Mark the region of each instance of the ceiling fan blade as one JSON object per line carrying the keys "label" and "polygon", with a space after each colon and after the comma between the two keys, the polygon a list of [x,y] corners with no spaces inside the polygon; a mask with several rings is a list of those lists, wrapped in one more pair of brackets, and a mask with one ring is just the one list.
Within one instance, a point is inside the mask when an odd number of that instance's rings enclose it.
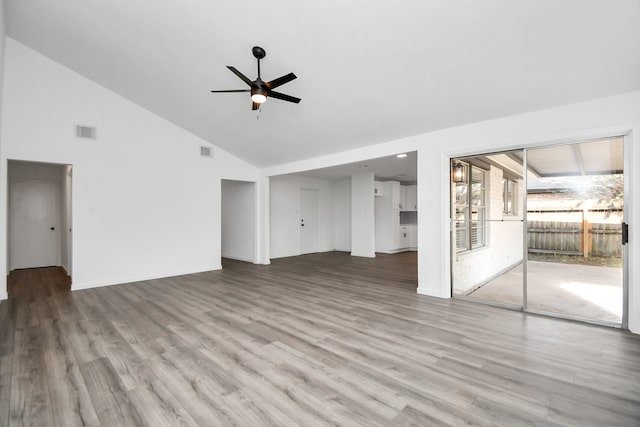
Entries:
{"label": "ceiling fan blade", "polygon": [[248,85],[251,86],[253,85],[253,81],[252,81],[247,77],[235,68],[236,67],[231,66],[227,66],[227,68],[235,74],[241,79]]}
{"label": "ceiling fan blade", "polygon": [[297,77],[294,73],[290,73],[288,74],[283,76],[275,79],[264,84],[270,89],[274,89],[297,78]]}
{"label": "ceiling fan blade", "polygon": [[281,93],[280,92],[270,91],[268,95],[270,97],[286,101],[295,103],[299,103],[302,99],[295,97]]}
{"label": "ceiling fan blade", "polygon": [[252,90],[248,89],[239,89],[237,90],[212,90],[209,92],[216,93],[227,93],[244,92],[249,92]]}
{"label": "ceiling fan blade", "polygon": [[255,102],[252,102],[252,110],[254,110],[254,111],[259,109],[260,108],[260,104]]}

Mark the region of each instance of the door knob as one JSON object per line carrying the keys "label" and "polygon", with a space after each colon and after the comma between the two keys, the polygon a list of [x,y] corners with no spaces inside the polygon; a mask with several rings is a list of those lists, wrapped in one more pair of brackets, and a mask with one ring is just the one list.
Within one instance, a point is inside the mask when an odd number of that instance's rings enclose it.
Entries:
{"label": "door knob", "polygon": [[51,231],[55,230],[55,227],[51,227],[50,230],[53,230]]}

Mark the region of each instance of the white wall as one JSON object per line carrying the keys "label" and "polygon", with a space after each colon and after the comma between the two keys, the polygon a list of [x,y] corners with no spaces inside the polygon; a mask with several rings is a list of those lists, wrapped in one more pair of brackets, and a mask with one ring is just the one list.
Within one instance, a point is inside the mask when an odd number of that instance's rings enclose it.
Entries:
{"label": "white wall", "polygon": [[[73,194],[72,203],[73,289],[78,289],[183,274],[220,268],[221,227],[220,208],[220,178],[250,181],[259,181],[258,169],[214,146],[214,159],[199,157],[199,146],[209,144],[195,136],[7,37],[0,159],[0,176],[6,176],[7,159],[29,160],[73,165]],[[79,140],[74,137],[75,124],[97,126],[98,141]],[[3,183],[0,187],[0,229],[6,230],[7,186]],[[6,259],[6,233],[0,233],[0,259]],[[2,284],[0,298],[6,298],[6,287]],[[6,267],[3,261],[0,277],[5,277]]]}
{"label": "white wall", "polygon": [[351,178],[337,180],[332,182],[333,188],[333,211],[334,215],[333,220],[333,249],[339,251],[351,252]]}
{"label": "white wall", "polygon": [[374,173],[352,174],[351,181],[351,189],[352,201],[351,210],[352,214],[351,221],[351,256],[375,257],[375,218],[374,195]]}
{"label": "white wall", "polygon": [[255,183],[229,180],[222,180],[221,187],[221,253],[223,257],[250,262],[256,261],[255,256],[255,214],[256,196]]}
{"label": "white wall", "polygon": [[321,179],[296,175],[271,177],[269,185],[270,189],[270,258],[276,258],[300,255],[300,189],[318,190],[319,200],[318,234],[319,238],[318,247],[320,252],[333,251],[333,189],[330,181]]}
{"label": "white wall", "polygon": [[[449,158],[459,156],[521,148],[527,148],[563,142],[571,142],[623,133],[629,134],[625,148],[625,170],[627,183],[640,181],[637,172],[640,168],[640,149],[635,147],[639,142],[637,134],[640,130],[640,91],[524,114],[452,128],[307,160],[280,165],[262,170],[265,176],[298,172],[365,160],[413,150],[418,150],[418,196],[420,209],[418,213],[418,246],[419,293],[446,298],[451,296],[450,279],[450,257]],[[638,247],[640,240],[640,226],[632,226],[640,223],[640,185],[629,186],[625,192],[627,220],[630,224],[629,263],[629,299],[630,307],[629,326],[632,331],[640,334],[640,255]]]}

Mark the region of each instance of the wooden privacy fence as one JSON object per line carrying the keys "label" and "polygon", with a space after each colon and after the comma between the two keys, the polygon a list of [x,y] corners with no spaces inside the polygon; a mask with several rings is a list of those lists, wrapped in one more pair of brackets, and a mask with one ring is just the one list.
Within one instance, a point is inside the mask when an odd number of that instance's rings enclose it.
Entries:
{"label": "wooden privacy fence", "polygon": [[528,215],[537,219],[527,221],[527,230],[528,252],[533,253],[564,255],[571,255],[609,257],[622,257],[622,228],[620,223],[598,222],[612,215],[619,217],[621,223],[622,209],[608,210],[598,209],[585,211],[579,210],[533,211],[528,211]]}

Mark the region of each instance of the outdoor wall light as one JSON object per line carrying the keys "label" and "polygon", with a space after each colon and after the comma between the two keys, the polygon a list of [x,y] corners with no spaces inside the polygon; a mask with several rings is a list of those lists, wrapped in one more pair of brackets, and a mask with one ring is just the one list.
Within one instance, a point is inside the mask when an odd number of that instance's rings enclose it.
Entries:
{"label": "outdoor wall light", "polygon": [[465,172],[465,165],[459,162],[455,162],[453,163],[452,172],[452,178],[453,182],[458,183],[462,183],[466,181]]}

